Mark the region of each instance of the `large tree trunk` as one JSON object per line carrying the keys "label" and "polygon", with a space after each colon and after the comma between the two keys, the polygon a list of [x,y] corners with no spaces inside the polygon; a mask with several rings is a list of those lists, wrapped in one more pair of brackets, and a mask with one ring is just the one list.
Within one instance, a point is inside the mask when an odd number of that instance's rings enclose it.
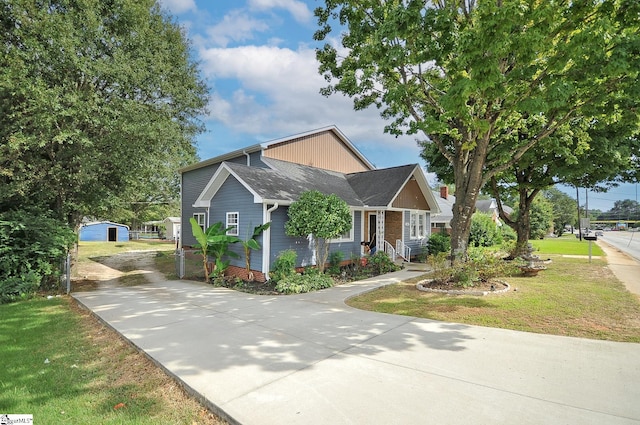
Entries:
{"label": "large tree trunk", "polygon": [[511,227],[516,231],[517,237],[515,248],[509,257],[514,258],[519,257],[523,255],[527,252],[528,246],[528,242],[530,234],[530,212],[529,207],[523,210],[521,209],[518,219]]}
{"label": "large tree trunk", "polygon": [[488,143],[490,139],[490,132],[481,139],[469,141],[468,144],[476,146],[471,150],[465,150],[463,142],[458,145],[459,153],[455,156],[454,173],[455,193],[456,199],[452,208],[453,217],[451,223],[451,264],[458,260],[467,261],[467,252],[473,214],[476,208],[476,202],[483,184],[483,173]]}
{"label": "large tree trunk", "polygon": [[527,186],[528,178],[527,170],[521,170],[516,172],[516,179],[518,183],[518,192],[519,196],[518,211],[518,216],[516,220],[506,215],[503,209],[499,189],[495,178],[491,180],[491,191],[498,205],[499,215],[504,222],[516,232],[517,238],[514,250],[510,253],[509,258],[513,259],[521,256],[528,252],[528,242],[530,235],[530,215],[532,203],[541,189],[534,189],[530,192]]}
{"label": "large tree trunk", "polygon": [[456,200],[452,208],[453,216],[451,223],[452,232],[451,233],[451,261],[452,265],[456,260],[466,261],[467,257],[467,251],[470,233],[472,218],[475,208],[475,204],[477,197],[466,195],[462,192],[456,189]]}

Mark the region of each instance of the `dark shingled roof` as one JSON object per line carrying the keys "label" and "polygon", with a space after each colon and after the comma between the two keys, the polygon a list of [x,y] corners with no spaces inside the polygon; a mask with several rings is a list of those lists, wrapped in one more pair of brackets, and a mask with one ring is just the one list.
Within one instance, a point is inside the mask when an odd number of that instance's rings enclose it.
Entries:
{"label": "dark shingled roof", "polygon": [[412,174],[418,165],[416,163],[402,166],[348,174],[346,178],[350,185],[366,206],[388,206]]}
{"label": "dark shingled roof", "polygon": [[335,194],[351,206],[360,206],[364,205],[349,184],[344,174],[279,160],[269,159],[265,162],[276,168],[272,169],[253,167],[229,162],[225,163],[229,168],[235,174],[263,199],[294,202],[298,200],[304,191],[315,190],[325,194]]}

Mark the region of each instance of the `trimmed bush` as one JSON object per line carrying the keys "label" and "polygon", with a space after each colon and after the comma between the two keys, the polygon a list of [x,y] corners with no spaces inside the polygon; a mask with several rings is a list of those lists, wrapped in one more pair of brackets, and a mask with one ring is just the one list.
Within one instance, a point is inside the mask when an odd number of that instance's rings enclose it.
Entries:
{"label": "trimmed bush", "polygon": [[502,237],[500,229],[489,214],[481,213],[477,212],[473,214],[472,219],[469,243],[470,246],[481,247],[488,247],[502,243]]}
{"label": "trimmed bush", "polygon": [[331,287],[334,285],[333,279],[327,275],[320,272],[316,273],[294,274],[281,279],[275,286],[276,291],[286,294],[296,294],[309,292]]}
{"label": "trimmed bush", "polygon": [[295,266],[297,258],[297,253],[293,250],[289,249],[281,252],[274,263],[274,269],[270,273],[270,278],[273,282],[277,283],[283,279],[296,274],[295,270]]}
{"label": "trimmed bush", "polygon": [[367,268],[372,268],[375,274],[379,275],[399,270],[401,268],[395,264],[385,252],[377,252],[368,258]]}
{"label": "trimmed bush", "polygon": [[427,251],[429,255],[436,255],[440,253],[447,253],[451,251],[451,245],[450,236],[446,234],[442,233],[433,233],[427,242]]}

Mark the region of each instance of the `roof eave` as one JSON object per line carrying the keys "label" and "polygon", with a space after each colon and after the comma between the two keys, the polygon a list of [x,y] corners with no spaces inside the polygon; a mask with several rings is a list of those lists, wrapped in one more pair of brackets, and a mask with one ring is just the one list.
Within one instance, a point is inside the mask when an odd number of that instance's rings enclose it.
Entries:
{"label": "roof eave", "polygon": [[256,144],[244,148],[233,151],[229,153],[212,158],[181,168],[176,171],[181,174],[190,171],[226,161],[243,155],[258,152],[262,150],[261,144]]}

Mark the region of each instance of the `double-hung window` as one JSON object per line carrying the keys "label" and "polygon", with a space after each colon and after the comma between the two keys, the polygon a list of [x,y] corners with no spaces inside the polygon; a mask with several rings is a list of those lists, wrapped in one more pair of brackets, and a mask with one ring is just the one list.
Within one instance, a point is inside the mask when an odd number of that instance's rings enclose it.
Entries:
{"label": "double-hung window", "polygon": [[352,225],[350,229],[344,233],[340,235],[335,238],[331,239],[330,243],[348,242],[352,242],[354,239],[354,230],[353,226],[354,220],[354,213],[355,212],[351,211],[351,219]]}
{"label": "double-hung window", "polygon": [[206,227],[205,214],[206,213],[195,213],[194,212],[193,217],[196,221],[203,231],[204,232]]}
{"label": "double-hung window", "polygon": [[227,235],[238,236],[239,234],[239,212],[226,212],[226,221]]}
{"label": "double-hung window", "polygon": [[425,214],[421,212],[416,211],[412,211],[410,221],[410,239],[423,239],[426,235],[426,230],[425,225],[426,221]]}

